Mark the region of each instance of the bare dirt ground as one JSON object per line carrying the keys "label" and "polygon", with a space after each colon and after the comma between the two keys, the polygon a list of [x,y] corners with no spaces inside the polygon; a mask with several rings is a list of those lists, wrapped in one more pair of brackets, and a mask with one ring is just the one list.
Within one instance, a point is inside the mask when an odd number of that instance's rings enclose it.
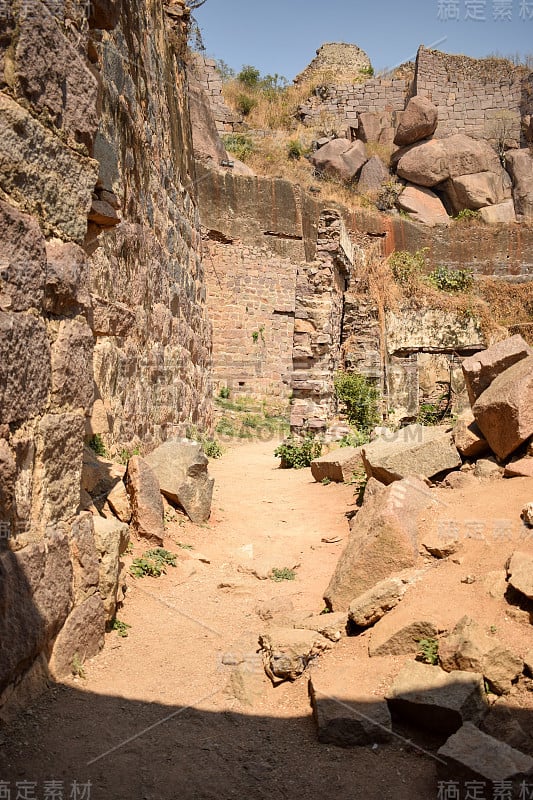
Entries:
{"label": "bare dirt ground", "polygon": [[[210,523],[202,528],[181,519],[169,525],[166,547],[180,555],[179,565],[160,578],[128,579],[128,593],[118,618],[131,626],[127,639],[111,631],[101,654],[85,664],[85,675],[55,686],[39,703],[4,730],[0,742],[0,781],[37,783],[34,793],[19,797],[46,799],[44,781],[61,781],[67,798],[73,782],[91,782],[90,798],[97,800],[184,800],[279,797],[314,800],[328,796],[337,800],[421,800],[438,797],[434,752],[441,742],[428,737],[415,737],[423,752],[398,735],[390,745],[349,749],[318,744],[308,698],[306,677],[272,688],[257,653],[257,635],[278,621],[297,619],[324,609],[322,596],[349,533],[346,513],[356,508],[353,486],[315,484],[309,470],[280,471],[272,442],[240,445],[209,467],[217,482]],[[467,612],[521,656],[533,645],[529,612],[510,606],[498,589],[507,557],[517,548],[533,552],[533,538],[525,538],[518,516],[524,503],[533,499],[533,479],[499,480],[464,490],[438,489],[439,511],[422,522],[429,528],[454,520],[461,542],[457,555],[445,561],[420,560],[427,572],[389,618],[409,613],[434,620],[448,630]],[[368,658],[367,648],[371,631],[344,639],[310,668],[343,675],[373,695],[384,694],[407,657]],[[506,702],[524,714],[533,706],[527,686],[520,686]],[[272,567],[296,569],[296,580],[277,582],[265,577]],[[143,543],[135,543],[135,556],[147,548]],[[341,539],[330,545],[322,539]]]}

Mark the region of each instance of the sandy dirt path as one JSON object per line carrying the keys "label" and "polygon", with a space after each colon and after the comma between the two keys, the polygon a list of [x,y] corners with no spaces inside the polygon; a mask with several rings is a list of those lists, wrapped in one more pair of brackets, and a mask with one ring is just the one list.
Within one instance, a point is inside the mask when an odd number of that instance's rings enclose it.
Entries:
{"label": "sandy dirt path", "polygon": [[[62,781],[66,798],[73,782],[92,782],[90,798],[105,800],[179,800],[246,798],[306,798],[420,800],[437,796],[436,762],[397,738],[387,747],[344,749],[318,744],[304,679],[274,689],[263,671],[257,651],[257,639],[272,614],[290,619],[323,610],[323,593],[348,534],[347,512],[356,508],[353,486],[316,484],[308,471],[279,471],[272,442],[239,445],[210,466],[216,481],[212,518],[207,526],[195,526],[183,519],[169,526],[166,547],[180,554],[179,566],[160,578],[129,579],[126,603],[117,616],[131,626],[127,639],[108,633],[104,650],[86,665],[86,676],[57,684],[40,702],[5,730],[0,741],[0,781],[36,781],[35,797],[44,798],[44,781]],[[325,660],[328,669],[366,659],[367,639],[344,639]],[[264,577],[272,567],[294,567],[297,579],[278,583]],[[397,659],[380,666],[385,684],[401,665]],[[455,566],[458,582],[469,565]],[[235,663],[240,660],[244,666],[236,680]],[[146,547],[135,543],[136,556]],[[342,540],[330,545],[321,539]]]}

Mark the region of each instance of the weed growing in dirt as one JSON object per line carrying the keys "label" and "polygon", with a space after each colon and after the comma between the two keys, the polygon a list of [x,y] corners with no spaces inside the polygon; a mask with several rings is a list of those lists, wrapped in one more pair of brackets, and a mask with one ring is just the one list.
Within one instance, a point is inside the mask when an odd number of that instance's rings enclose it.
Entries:
{"label": "weed growing in dirt", "polygon": [[107,451],[104,443],[100,434],[96,434],[89,440],[88,445],[93,451],[97,455],[103,457],[107,457]]}
{"label": "weed growing in dirt", "polygon": [[368,443],[369,439],[367,434],[354,429],[351,433],[345,435],[339,440],[338,444],[340,448],[349,447],[358,447]]}
{"label": "weed growing in dirt", "polygon": [[166,565],[176,567],[176,555],[171,553],[163,548],[154,548],[143,553],[141,557],[135,559],[130,567],[130,572],[133,577],[140,578],[147,576],[155,577],[159,577],[166,572]]}
{"label": "weed growing in dirt", "polygon": [[203,451],[208,458],[218,459],[223,456],[223,452],[222,448],[216,439],[204,439],[202,442],[202,447]]}
{"label": "weed growing in dirt", "polygon": [[75,652],[72,662],[72,674],[82,679],[86,679],[86,672],[82,662],[78,654]]}
{"label": "weed growing in dirt", "polygon": [[111,630],[116,631],[118,635],[122,638],[128,638],[128,630],[132,626],[128,624],[115,618],[114,618],[111,624]]}
{"label": "weed growing in dirt", "polygon": [[274,451],[274,456],[281,459],[280,467],[283,469],[288,469],[292,468],[297,469],[305,468],[310,466],[312,460],[319,457],[322,452],[322,442],[312,436],[308,436],[300,441],[290,437]]}
{"label": "weed growing in dirt", "polygon": [[330,478],[326,477],[324,477],[321,482],[323,484],[321,485],[327,486],[331,484],[332,482]]}
{"label": "weed growing in dirt", "polygon": [[194,548],[192,545],[179,542],[181,543],[177,543],[177,546],[181,549],[187,550],[190,551],[194,549]]}
{"label": "weed growing in dirt", "polygon": [[288,581],[294,581],[296,577],[296,573],[293,569],[286,567],[282,568],[273,568],[270,575],[271,580],[277,582]]}
{"label": "weed growing in dirt", "polygon": [[424,663],[434,665],[434,666],[438,664],[438,651],[439,647],[437,639],[427,638],[429,639],[422,639],[418,641],[419,650],[417,656],[417,660],[421,661]]}

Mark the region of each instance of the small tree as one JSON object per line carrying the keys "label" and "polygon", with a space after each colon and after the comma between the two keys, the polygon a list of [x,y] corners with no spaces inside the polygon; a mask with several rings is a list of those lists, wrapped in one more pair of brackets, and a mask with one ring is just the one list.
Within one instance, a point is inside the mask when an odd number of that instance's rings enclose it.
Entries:
{"label": "small tree", "polygon": [[517,138],[520,122],[519,117],[511,111],[505,110],[497,113],[489,127],[488,138],[493,141],[503,167],[505,167],[506,162],[505,155]]}
{"label": "small tree", "polygon": [[364,375],[342,371],[335,375],[334,384],[337,399],[343,404],[348,422],[361,432],[367,434],[377,424],[381,421],[378,411],[379,392],[375,385]]}
{"label": "small tree", "polygon": [[255,88],[258,84],[260,80],[260,71],[256,68],[250,65],[244,65],[241,70],[237,76],[237,80],[249,88]]}

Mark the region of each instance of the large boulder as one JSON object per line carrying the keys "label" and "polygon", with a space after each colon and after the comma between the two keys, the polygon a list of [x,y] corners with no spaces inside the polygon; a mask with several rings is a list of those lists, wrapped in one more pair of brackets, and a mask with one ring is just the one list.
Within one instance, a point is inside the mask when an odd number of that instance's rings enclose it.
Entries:
{"label": "large boulder", "polygon": [[521,336],[517,334],[493,345],[487,349],[463,360],[462,369],[470,402],[472,406],[478,398],[490,385],[495,378],[514,364],[532,355],[533,351]]}
{"label": "large boulder", "polygon": [[408,478],[385,488],[379,488],[379,484],[369,481],[369,487],[373,484],[372,493],[365,497],[365,503],[351,523],[350,536],[346,547],[340,557],[324,596],[329,609],[336,611],[348,610],[351,602],[381,581],[394,575],[401,570],[412,567],[416,564],[418,548],[417,535],[417,516],[424,509],[431,507],[435,501],[430,491],[422,481],[415,478]]}
{"label": "large boulder", "polygon": [[457,421],[453,431],[453,436],[455,445],[459,453],[466,458],[470,458],[474,459],[484,454],[488,449],[488,444],[476,423],[472,412],[469,410],[461,414]]}
{"label": "large boulder", "polygon": [[529,148],[525,149],[515,150],[509,151],[506,155],[506,163],[507,169],[511,176],[513,184],[513,196],[517,213],[522,214],[528,221],[533,219],[533,156]]}
{"label": "large boulder", "polygon": [[358,192],[362,194],[377,194],[385,182],[389,181],[391,177],[389,170],[379,156],[372,156],[362,167],[357,187]]}
{"label": "large boulder", "polygon": [[457,213],[465,209],[478,210],[486,206],[495,205],[512,198],[512,185],[508,173],[500,167],[496,173],[487,171],[454,177],[447,181],[445,191],[453,211]]}
{"label": "large boulder", "polygon": [[436,225],[448,225],[450,221],[449,217],[443,204],[439,197],[429,189],[412,185],[408,185],[399,197],[397,201],[399,208],[407,212],[413,220],[432,227]]}
{"label": "large boulder", "polygon": [[448,179],[471,174],[488,171],[499,173],[501,165],[497,155],[488,142],[481,140],[475,140],[463,134],[456,134],[444,139],[435,139],[414,145],[401,155],[397,165],[397,172],[399,176],[415,184],[427,187],[432,187]]}
{"label": "large boulder", "polygon": [[532,601],[533,599],[533,555],[529,553],[521,551],[517,551],[512,554],[507,565],[507,571],[509,584],[516,590]]}
{"label": "large boulder", "polygon": [[421,640],[431,640],[436,638],[439,632],[438,625],[428,619],[404,620],[400,622],[391,615],[377,623],[373,630],[369,646],[369,657],[379,656],[417,654],[420,644]]}
{"label": "large boulder", "polygon": [[321,174],[344,181],[350,181],[354,179],[364,164],[368,161],[368,157],[365,144],[361,141],[351,142],[345,139],[335,139],[315,152],[310,158],[311,162]]}
{"label": "large boulder", "polygon": [[442,472],[451,470],[461,466],[461,459],[452,439],[451,431],[440,427],[426,427],[415,424],[406,427],[397,432],[392,439],[378,439],[362,448],[362,457],[367,475],[387,485],[410,475],[421,476],[430,478]]}
{"label": "large boulder", "polygon": [[259,643],[262,649],[265,672],[274,684],[289,680],[294,681],[304,672],[309,662],[332,647],[331,642],[320,634],[311,630],[284,628],[278,628],[259,636]]}
{"label": "large boulder", "polygon": [[361,451],[362,447],[346,447],[339,448],[325,455],[311,461],[311,471],[313,476],[316,481],[320,481],[327,479],[333,482],[348,482],[353,478],[353,474],[363,466]]}
{"label": "large boulder", "polygon": [[118,598],[119,583],[121,568],[120,556],[124,554],[129,542],[129,526],[115,519],[107,519],[96,515],[93,519],[94,531],[94,540],[99,559],[99,589],[103,602],[107,620],[111,621],[115,614]]}
{"label": "large boulder", "polygon": [[473,411],[477,424],[487,440],[492,451],[501,459],[506,458],[528,439],[533,433],[533,356],[529,356],[514,364],[493,380],[491,384],[476,401],[473,407]]}
{"label": "large boulder", "polygon": [[449,672],[456,670],[469,671],[483,674],[493,691],[497,694],[506,694],[510,692],[512,683],[523,671],[524,662],[510,651],[498,644],[494,637],[488,634],[470,617],[466,616],[459,621],[450,635],[439,642],[439,660],[443,669]]}
{"label": "large boulder", "polygon": [[389,111],[370,111],[357,113],[358,124],[357,133],[357,138],[366,143],[376,143],[384,145],[388,145],[392,144],[394,136],[393,117],[393,113]]}
{"label": "large boulder", "polygon": [[132,513],[132,529],[138,536],[148,539],[157,545],[162,545],[164,536],[164,512],[159,483],[155,473],[147,462],[139,456],[132,456],[128,462],[125,482]]}
{"label": "large boulder", "polygon": [[96,655],[104,645],[106,617],[102,600],[99,594],[95,594],[73,609],[55,640],[49,664],[50,672],[53,678],[57,679],[77,673],[83,663],[88,659]]}
{"label": "large boulder", "polygon": [[438,121],[438,109],[432,102],[421,96],[417,95],[411,98],[405,110],[402,114],[396,133],[394,140],[394,144],[401,146],[409,145],[432,136],[437,127]]}
{"label": "large boulder", "polygon": [[408,583],[397,576],[380,582],[355,599],[350,603],[348,616],[349,620],[359,627],[367,627],[377,622],[400,602],[406,591]]}
{"label": "large boulder", "polygon": [[[459,779],[465,784],[469,781],[477,785],[485,796],[485,787],[492,787],[498,785],[512,787],[513,779],[522,780],[525,774],[530,774],[533,769],[533,758],[513,748],[507,744],[483,732],[470,722],[466,722],[438,751],[437,771],[439,780],[455,785]],[[491,791],[490,796],[496,800],[498,793]],[[518,797],[518,787],[516,793],[510,793],[508,797]]]}
{"label": "large boulder", "polygon": [[482,221],[488,224],[507,224],[516,222],[516,214],[513,200],[510,199],[495,205],[485,207],[480,209],[479,214]]}
{"label": "large boulder", "polygon": [[465,721],[470,721],[476,724],[481,721],[487,709],[482,675],[469,672],[457,671],[450,675],[438,667],[414,661],[406,664],[396,679],[387,697],[391,711],[419,726],[432,731],[449,735],[455,733]]}
{"label": "large boulder", "polygon": [[385,700],[363,692],[358,688],[356,676],[351,668],[332,675],[315,671],[309,681],[309,693],[315,722],[317,726],[318,740],[323,743],[344,747],[361,746],[382,742],[388,742],[392,737],[391,715]]}
{"label": "large boulder", "polygon": [[214,479],[210,479],[208,473],[208,459],[202,450],[201,445],[197,442],[185,439],[167,441],[146,457],[146,461],[154,471],[158,479],[161,491],[168,500],[182,508],[194,523],[203,524],[208,520],[211,512],[211,506],[214,483]]}

